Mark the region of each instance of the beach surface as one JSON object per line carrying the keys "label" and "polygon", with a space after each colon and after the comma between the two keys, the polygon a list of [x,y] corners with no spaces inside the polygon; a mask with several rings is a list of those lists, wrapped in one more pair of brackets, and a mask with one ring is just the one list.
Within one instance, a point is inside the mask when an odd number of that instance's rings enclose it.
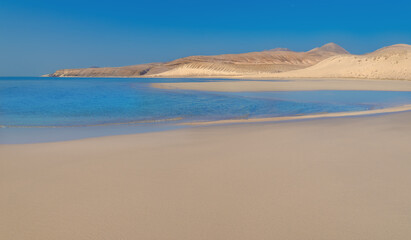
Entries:
{"label": "beach surface", "polygon": [[327,90],[351,90],[374,91],[411,91],[411,81],[401,80],[376,80],[354,79],[289,79],[291,80],[271,81],[257,80],[243,81],[209,82],[192,82],[170,83],[153,83],[151,86],[164,89],[175,89],[194,90],[205,91],[228,92],[248,92],[271,91],[304,91]]}
{"label": "beach surface", "polygon": [[286,239],[290,240],[313,239],[376,239],[411,239],[411,150],[410,146],[411,126],[411,111],[384,115],[254,124],[238,124],[189,128],[172,131],[108,137],[62,142],[36,144],[0,145],[0,239],[62,239],[149,239],[186,240],[201,239]]}

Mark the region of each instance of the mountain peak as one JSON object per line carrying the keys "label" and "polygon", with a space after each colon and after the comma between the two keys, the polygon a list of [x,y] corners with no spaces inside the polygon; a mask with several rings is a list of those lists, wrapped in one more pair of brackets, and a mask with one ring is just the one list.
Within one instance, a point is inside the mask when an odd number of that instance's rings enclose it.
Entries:
{"label": "mountain peak", "polygon": [[266,50],[271,52],[278,51],[292,51],[290,49],[286,48],[273,48],[275,49]]}
{"label": "mountain peak", "polygon": [[323,51],[336,53],[341,54],[349,54],[349,52],[345,50],[345,49],[338,45],[334,43],[329,43],[317,48],[313,49],[309,52],[316,51]]}

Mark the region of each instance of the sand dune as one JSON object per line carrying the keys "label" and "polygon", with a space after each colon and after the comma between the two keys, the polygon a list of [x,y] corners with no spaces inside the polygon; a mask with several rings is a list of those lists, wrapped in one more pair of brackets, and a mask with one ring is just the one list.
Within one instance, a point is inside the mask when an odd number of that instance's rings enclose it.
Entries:
{"label": "sand dune", "polygon": [[321,47],[313,49],[307,52],[295,52],[288,49],[280,48],[259,52],[254,52],[239,54],[226,54],[214,56],[191,56],[164,63],[155,63],[121,67],[88,68],[78,69],[67,69],[59,70],[54,73],[46,76],[59,77],[79,76],[86,77],[137,77],[141,76],[150,77],[160,77],[164,76],[171,77],[204,76],[211,76],[220,75],[224,76],[241,75],[264,73],[275,73],[294,70],[309,67],[329,57],[344,54],[348,54],[348,52],[332,42]]}
{"label": "sand dune", "polygon": [[331,57],[313,66],[299,70],[276,74],[264,74],[268,77],[294,77],[298,78],[302,77],[317,78],[356,78],[379,79],[396,79],[411,80],[411,45],[400,44],[383,48],[369,54],[363,55],[343,55]]}

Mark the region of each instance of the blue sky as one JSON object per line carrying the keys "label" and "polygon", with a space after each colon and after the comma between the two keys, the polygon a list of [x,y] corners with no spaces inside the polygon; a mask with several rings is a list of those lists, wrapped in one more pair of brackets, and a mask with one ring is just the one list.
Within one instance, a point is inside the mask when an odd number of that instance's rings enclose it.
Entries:
{"label": "blue sky", "polygon": [[45,1],[0,0],[0,76],[36,76],[52,72],[58,69],[97,66],[120,66],[151,62],[160,62],[191,55],[206,55],[258,51],[280,47],[285,47],[298,51],[305,51],[329,42],[335,42],[353,53],[366,53],[384,46],[400,43],[411,44],[411,1],[304,1],[300,0],[282,1],[226,1],[222,0],[194,1],[121,1],[83,1],[75,0]]}

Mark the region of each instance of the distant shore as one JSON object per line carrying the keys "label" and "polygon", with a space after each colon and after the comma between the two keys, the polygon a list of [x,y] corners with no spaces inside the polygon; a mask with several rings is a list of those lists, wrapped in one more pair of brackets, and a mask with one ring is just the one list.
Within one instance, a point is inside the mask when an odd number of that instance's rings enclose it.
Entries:
{"label": "distant shore", "polygon": [[265,91],[304,91],[327,90],[351,90],[374,91],[411,91],[411,81],[401,80],[393,80],[349,79],[320,79],[301,78],[297,79],[282,79],[285,81],[265,81],[261,80],[245,81],[212,82],[194,82],[172,83],[154,83],[150,85],[154,87],[166,89],[182,89],[189,90],[212,91],[230,92]]}
{"label": "distant shore", "polygon": [[351,54],[336,44],[330,43],[306,52],[296,52],[282,48],[259,52],[252,52],[240,54],[227,54],[211,56],[190,56],[163,63],[154,63],[117,67],[62,69],[43,76],[58,77],[140,77],[153,78],[157,77],[166,78],[247,78],[251,79],[272,78],[310,78],[314,79],[333,78],[380,79],[411,80],[411,45],[405,44],[398,44],[385,47],[364,55],[357,55]]}

